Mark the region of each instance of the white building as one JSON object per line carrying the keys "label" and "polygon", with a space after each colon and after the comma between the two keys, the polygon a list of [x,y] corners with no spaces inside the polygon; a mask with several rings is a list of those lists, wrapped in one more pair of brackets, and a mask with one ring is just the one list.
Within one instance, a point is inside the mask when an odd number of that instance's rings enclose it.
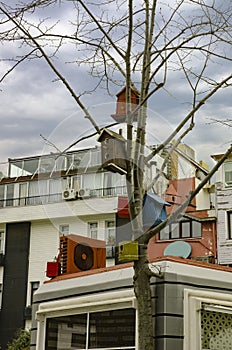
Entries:
{"label": "white building", "polygon": [[[33,316],[31,346],[31,350],[66,350],[77,349],[84,350],[88,349],[111,350],[121,349],[134,350],[138,349],[138,338],[137,305],[133,287],[133,268],[131,263],[122,265],[65,276],[60,276],[48,283],[43,284],[35,294],[33,306]],[[232,343],[232,297],[231,268],[174,257],[163,257],[155,260],[152,264],[152,269],[162,271],[162,277],[152,277],[151,282],[154,328],[153,337],[155,350],[211,350],[231,349]]]}
{"label": "white building", "polygon": [[[59,254],[59,239],[60,235],[74,234],[106,241],[107,251],[106,265],[110,266],[115,264],[114,255],[116,238],[115,231],[116,215],[118,208],[118,196],[127,196],[125,175],[110,172],[102,169],[101,149],[98,147],[61,154],[50,154],[25,158],[9,159],[8,174],[0,179],[0,330],[0,344],[4,350],[5,345],[12,337],[16,329],[31,326],[31,311],[32,297],[35,291],[46,278],[46,270],[47,262],[52,260]],[[145,177],[148,184],[161,167],[163,159],[157,155],[147,167]],[[154,188],[160,196],[165,192],[167,185],[167,179],[160,177]],[[195,163],[190,165],[195,169]]]}
{"label": "white building", "polygon": [[[0,303],[1,307],[0,316],[0,343],[3,349],[5,345],[12,337],[16,329],[30,326],[32,297],[35,291],[46,278],[46,266],[48,261],[52,261],[59,254],[59,235],[75,234],[106,241],[106,266],[114,265],[115,239],[115,222],[118,205],[118,196],[127,195],[125,176],[102,169],[101,148],[97,147],[88,149],[70,152],[61,155],[53,154],[16,159],[9,159],[8,175],[0,180]],[[147,179],[151,178],[156,171],[156,165],[152,164],[147,170]]]}
{"label": "white building", "polygon": [[[217,239],[218,259],[218,263],[224,265],[232,265],[232,153],[223,164],[218,171],[216,175],[216,192],[217,214]],[[222,155],[218,154],[211,157],[215,160],[220,159]]]}

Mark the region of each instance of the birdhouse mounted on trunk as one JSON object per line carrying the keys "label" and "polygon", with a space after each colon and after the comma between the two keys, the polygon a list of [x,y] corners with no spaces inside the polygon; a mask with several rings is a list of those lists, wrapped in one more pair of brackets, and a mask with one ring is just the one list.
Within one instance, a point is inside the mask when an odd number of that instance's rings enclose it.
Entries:
{"label": "birdhouse mounted on trunk", "polygon": [[122,175],[127,173],[127,166],[126,155],[125,140],[121,135],[107,129],[103,129],[98,139],[101,144],[102,167],[107,170],[114,172],[120,173]]}
{"label": "birdhouse mounted on trunk", "polygon": [[[116,95],[117,97],[117,103],[116,110],[116,114],[112,114],[111,116],[116,122],[121,123],[126,121],[126,106],[127,108],[126,100],[126,87],[125,87]],[[138,91],[134,89],[131,88],[130,95],[131,93],[131,112],[133,112],[139,104],[140,96]],[[137,121],[138,112],[133,115],[133,121]]]}

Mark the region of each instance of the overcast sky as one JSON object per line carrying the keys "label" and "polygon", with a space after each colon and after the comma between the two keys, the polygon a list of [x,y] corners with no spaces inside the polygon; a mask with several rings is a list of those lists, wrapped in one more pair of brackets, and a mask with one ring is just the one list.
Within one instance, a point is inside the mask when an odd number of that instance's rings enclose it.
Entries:
{"label": "overcast sky", "polygon": [[[0,84],[0,118],[1,122],[0,135],[0,169],[6,163],[8,158],[13,158],[36,155],[55,151],[54,147],[47,145],[41,135],[62,150],[79,138],[94,131],[89,121],[85,119],[80,109],[60,81],[53,82],[54,76],[44,61],[25,61]],[[230,118],[232,113],[231,98],[231,90],[220,92],[207,102],[203,108],[197,113],[195,129],[184,139],[187,144],[196,150],[196,159],[210,162],[210,155],[217,153],[223,153],[232,140],[230,129],[211,122],[211,118],[225,119]],[[169,79],[168,91],[163,90],[151,99],[149,104],[148,133],[149,143],[155,144],[161,142],[185,116],[189,109],[189,96],[184,82],[173,74]],[[91,94],[84,96],[83,100],[94,116],[100,126],[106,125],[114,121],[110,115],[115,113],[116,107],[116,94],[122,87],[115,87],[110,97],[105,90],[99,89]],[[69,63],[61,67],[67,79],[71,82],[74,89],[78,92],[89,89],[93,84],[93,79],[82,69],[78,69]],[[19,50],[17,47],[1,46],[1,58],[7,57],[10,51]],[[77,148],[82,148],[86,146],[95,146],[97,138],[91,138],[86,142],[80,143]],[[218,66],[218,74],[224,75],[232,66]],[[3,61],[0,64],[0,71],[1,75],[9,68],[9,64]],[[68,47],[64,53],[68,55]]]}

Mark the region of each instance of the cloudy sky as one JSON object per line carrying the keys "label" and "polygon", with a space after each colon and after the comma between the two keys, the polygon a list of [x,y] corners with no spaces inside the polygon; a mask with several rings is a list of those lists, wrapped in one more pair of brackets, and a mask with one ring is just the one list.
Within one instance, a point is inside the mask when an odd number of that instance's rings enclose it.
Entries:
{"label": "cloudy sky", "polygon": [[[89,121],[85,119],[83,113],[60,81],[54,81],[55,77],[44,61],[40,60],[24,61],[0,84],[0,118],[1,122],[0,135],[0,170],[4,168],[8,158],[15,158],[36,155],[56,151],[52,144],[62,150],[83,136],[94,132],[93,128]],[[212,122],[211,118],[224,119],[231,118],[232,107],[231,102],[231,93],[229,89],[224,89],[207,102],[196,116],[196,126],[184,141],[196,150],[196,159],[211,162],[210,154],[223,153],[232,140],[230,129]],[[162,142],[165,138],[185,116],[189,110],[189,95],[183,80],[173,73],[169,79],[167,90],[162,90],[149,101],[148,136],[149,143],[155,144]],[[83,97],[82,99],[91,112],[98,124],[102,126],[112,123],[113,121],[110,115],[115,113],[116,94],[122,87],[117,86],[112,89],[112,95],[108,94],[104,89],[99,89]],[[81,67],[69,64],[56,63],[77,93],[90,89],[94,84],[93,78]],[[3,44],[1,48],[0,58],[3,59],[13,54],[20,55],[20,49],[15,45]],[[96,138],[92,138],[77,145],[80,148],[96,145]],[[232,66],[217,66],[217,74],[223,77]],[[9,68],[11,63],[4,61],[0,61],[0,74],[3,75]],[[63,62],[71,60],[68,46],[63,52]],[[62,17],[68,17],[68,13],[63,10]],[[48,140],[51,144],[45,142],[44,138]]]}

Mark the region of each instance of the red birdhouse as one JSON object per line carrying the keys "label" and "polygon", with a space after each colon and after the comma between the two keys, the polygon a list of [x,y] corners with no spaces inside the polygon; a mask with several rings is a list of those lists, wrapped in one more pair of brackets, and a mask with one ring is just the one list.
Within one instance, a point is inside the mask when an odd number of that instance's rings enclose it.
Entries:
{"label": "red birdhouse", "polygon": [[[116,110],[116,114],[111,115],[111,116],[115,121],[120,123],[125,122],[126,118],[126,87],[125,87],[116,95],[117,97],[117,103]],[[139,102],[140,96],[138,91],[134,89],[131,88],[131,112],[133,112],[139,104]],[[137,119],[137,113],[135,113],[135,115],[133,117],[133,121],[136,121]]]}

